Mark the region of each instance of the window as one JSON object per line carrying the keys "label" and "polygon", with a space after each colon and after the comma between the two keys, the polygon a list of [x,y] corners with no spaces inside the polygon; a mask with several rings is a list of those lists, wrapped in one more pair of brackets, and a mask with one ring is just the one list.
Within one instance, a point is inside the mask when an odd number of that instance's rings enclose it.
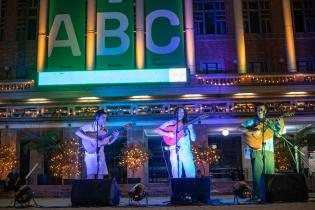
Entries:
{"label": "window", "polygon": [[123,184],[127,183],[127,169],[125,168],[119,167],[118,161],[119,163],[119,158],[118,158],[123,147],[127,140],[126,135],[122,135],[124,136],[119,137],[119,139],[113,144],[109,146],[105,146],[104,149],[106,158],[106,162],[109,174],[111,177],[115,177],[115,178],[119,184]]}
{"label": "window", "polygon": [[[231,172],[237,169],[239,169],[240,172],[242,168],[242,160],[241,141],[241,137],[239,136],[210,136],[208,139],[208,145],[213,146],[215,146],[218,150],[220,157],[219,163],[212,165],[210,165],[209,169],[211,170],[209,171],[213,178],[230,178],[234,179]],[[239,179],[240,181],[240,176]]]}
{"label": "window", "polygon": [[7,1],[5,0],[0,0],[0,41],[3,41],[4,39],[5,24],[6,18],[6,5]]}
{"label": "window", "polygon": [[194,21],[195,33],[198,34],[227,34],[226,23],[225,5],[223,1],[205,0],[195,0],[194,3]]}
{"label": "window", "polygon": [[270,1],[268,0],[246,0],[242,2],[243,14],[244,25],[244,29],[246,33],[267,33],[271,32],[271,18]]}
{"label": "window", "polygon": [[[171,171],[169,159],[169,152],[167,151],[164,152],[164,157],[162,151],[161,144],[162,138],[160,137],[150,137],[148,141],[148,145],[150,153],[149,166],[149,182],[152,183],[167,183],[169,179],[168,176],[168,170],[167,172],[168,169],[171,177]],[[167,170],[166,162],[169,167]]]}
{"label": "window", "polygon": [[36,40],[37,30],[38,10],[38,0],[18,0],[17,13],[17,21],[16,34],[16,38],[18,41],[25,40]]}
{"label": "window", "polygon": [[299,72],[315,72],[315,60],[313,61],[307,60],[309,61],[297,61],[297,67]]}
{"label": "window", "polygon": [[294,0],[293,3],[293,11],[294,21],[295,31],[298,32],[315,32],[315,4],[314,0]]}
{"label": "window", "polygon": [[198,73],[204,74],[213,73],[219,73],[223,71],[223,64],[220,62],[202,62],[200,65],[200,71]]}
{"label": "window", "polygon": [[266,66],[264,62],[249,62],[248,65],[248,73],[258,73],[267,72],[267,70]]}

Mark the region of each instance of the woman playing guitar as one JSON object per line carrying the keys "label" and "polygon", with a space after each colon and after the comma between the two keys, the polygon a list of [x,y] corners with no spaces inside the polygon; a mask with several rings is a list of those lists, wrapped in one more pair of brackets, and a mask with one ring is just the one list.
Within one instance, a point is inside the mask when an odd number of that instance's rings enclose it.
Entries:
{"label": "woman playing guitar", "polygon": [[[195,177],[195,167],[191,150],[191,146],[190,142],[196,140],[196,135],[192,125],[193,124],[185,125],[187,121],[187,113],[183,107],[178,107],[175,111],[176,120],[171,120],[166,122],[159,127],[155,129],[156,133],[161,135],[167,139],[172,139],[172,141],[165,142],[170,145],[170,158],[172,173],[173,178],[180,178],[182,173],[182,166],[185,171],[186,177]],[[184,126],[188,128],[185,129],[180,129]],[[178,146],[176,148],[176,141]],[[177,133],[176,135],[176,131],[180,131]],[[173,144],[169,143],[172,142]],[[176,140],[177,136],[177,142]]]}

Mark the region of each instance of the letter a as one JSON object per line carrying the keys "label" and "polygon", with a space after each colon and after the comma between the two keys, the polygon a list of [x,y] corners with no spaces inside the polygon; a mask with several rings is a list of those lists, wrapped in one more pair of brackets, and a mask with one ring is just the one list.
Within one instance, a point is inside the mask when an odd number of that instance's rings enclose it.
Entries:
{"label": "letter a", "polygon": [[[48,57],[50,57],[53,49],[55,47],[70,47],[72,52],[73,56],[81,56],[81,54],[76,35],[74,29],[71,19],[70,15],[66,14],[61,14],[63,15],[56,15],[52,26],[50,32],[48,42]],[[67,40],[56,40],[59,30],[60,30],[61,22],[64,22],[65,27],[68,38]]]}

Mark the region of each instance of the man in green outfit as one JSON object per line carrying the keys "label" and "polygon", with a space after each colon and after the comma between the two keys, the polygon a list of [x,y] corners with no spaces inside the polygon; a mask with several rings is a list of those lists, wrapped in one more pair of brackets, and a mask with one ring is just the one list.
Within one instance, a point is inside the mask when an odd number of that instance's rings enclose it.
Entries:
{"label": "man in green outfit", "polygon": [[[245,140],[251,149],[251,157],[253,180],[253,187],[254,195],[258,198],[264,200],[264,188],[261,184],[261,179],[263,174],[275,174],[274,148],[274,138],[282,135],[284,128],[284,122],[283,118],[274,119],[270,119],[266,118],[267,110],[267,106],[264,104],[258,103],[260,104],[256,104],[255,109],[257,117],[248,120],[241,124],[245,135]],[[254,141],[252,140],[260,142],[256,144],[256,145],[250,141]],[[248,135],[251,140],[247,141]]]}

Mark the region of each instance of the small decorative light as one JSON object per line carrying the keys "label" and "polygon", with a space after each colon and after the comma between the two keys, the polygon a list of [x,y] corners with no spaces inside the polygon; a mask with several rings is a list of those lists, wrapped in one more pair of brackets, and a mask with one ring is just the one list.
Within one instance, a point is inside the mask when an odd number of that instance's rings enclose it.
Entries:
{"label": "small decorative light", "polygon": [[229,130],[225,129],[222,130],[222,135],[224,136],[228,136],[229,134]]}
{"label": "small decorative light", "polygon": [[49,100],[46,98],[30,98],[32,99],[28,99],[27,101],[32,102],[41,102]]}
{"label": "small decorative light", "polygon": [[297,91],[295,92],[287,92],[287,95],[303,95],[308,93],[304,91]]}
{"label": "small decorative light", "polygon": [[81,100],[97,100],[101,98],[98,97],[81,97],[77,99]]}
{"label": "small decorative light", "polygon": [[137,96],[131,96],[130,99],[148,99],[152,97],[148,95],[139,95]]}

